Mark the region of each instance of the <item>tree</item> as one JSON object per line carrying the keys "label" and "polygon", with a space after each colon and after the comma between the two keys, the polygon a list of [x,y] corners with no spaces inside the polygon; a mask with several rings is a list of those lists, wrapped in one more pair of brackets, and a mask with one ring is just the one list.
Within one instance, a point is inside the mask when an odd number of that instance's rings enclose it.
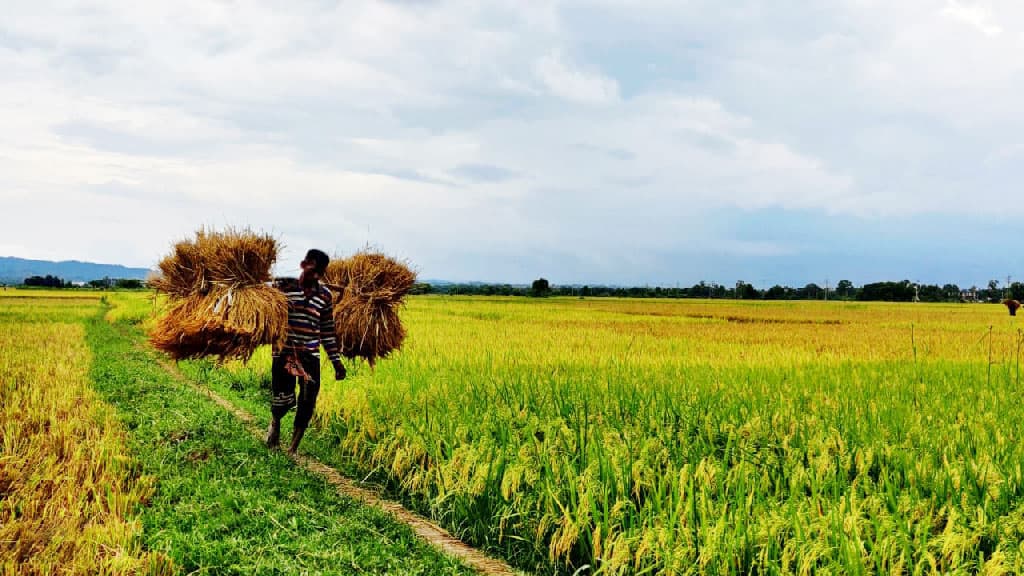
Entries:
{"label": "tree", "polygon": [[849,280],[843,279],[836,284],[835,291],[838,296],[844,299],[848,299],[850,297],[854,287],[853,283]]}
{"label": "tree", "polygon": [[1010,298],[1015,299],[1019,301],[1024,299],[1024,283],[1019,282],[1013,282],[1009,287]]}
{"label": "tree", "polygon": [[431,284],[427,283],[415,283],[410,290],[410,295],[425,294],[430,294],[433,292],[433,288]]}
{"label": "tree", "polygon": [[531,296],[540,297],[546,296],[550,293],[551,289],[549,281],[542,277],[533,281],[531,285]]}
{"label": "tree", "polygon": [[918,287],[918,296],[920,301],[925,302],[941,302],[945,300],[945,296],[943,290],[940,286],[932,284],[920,284]]}
{"label": "tree", "polygon": [[798,297],[808,299],[816,299],[822,294],[822,290],[820,286],[813,282],[806,285],[803,288],[799,290],[800,294]]}
{"label": "tree", "polygon": [[999,281],[994,279],[987,282],[987,290],[984,291],[984,298],[990,302],[999,302],[1002,298],[1002,294],[999,288]]}
{"label": "tree", "polygon": [[736,298],[741,299],[756,299],[760,297],[760,294],[753,285],[740,280],[736,283],[735,294]]}
{"label": "tree", "polygon": [[87,284],[91,287],[101,289],[111,288],[114,284],[114,280],[108,277],[104,277],[103,279],[98,279],[90,280]]}
{"label": "tree", "polygon": [[54,288],[62,288],[70,285],[71,284],[56,276],[48,275],[44,277],[36,275],[24,279],[23,284],[26,286],[34,286]]}
{"label": "tree", "polygon": [[871,301],[897,301],[908,302],[912,301],[915,294],[914,286],[908,279],[901,282],[882,282],[865,284],[861,289],[858,295],[858,300]]}
{"label": "tree", "polygon": [[943,295],[945,300],[953,302],[958,302],[960,299],[960,288],[955,284],[945,284],[942,288]]}

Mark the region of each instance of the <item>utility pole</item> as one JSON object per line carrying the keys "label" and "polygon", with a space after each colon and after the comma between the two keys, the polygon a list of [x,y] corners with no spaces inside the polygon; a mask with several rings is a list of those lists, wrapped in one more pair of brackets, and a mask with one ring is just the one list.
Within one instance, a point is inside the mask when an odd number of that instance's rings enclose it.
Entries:
{"label": "utility pole", "polygon": [[829,286],[829,280],[826,276],[825,283],[824,299],[827,303],[828,298]]}

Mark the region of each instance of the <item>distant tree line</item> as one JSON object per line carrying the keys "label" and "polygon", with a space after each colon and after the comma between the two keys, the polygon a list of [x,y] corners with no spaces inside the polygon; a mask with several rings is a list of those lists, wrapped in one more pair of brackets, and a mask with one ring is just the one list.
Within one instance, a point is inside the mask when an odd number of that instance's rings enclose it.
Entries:
{"label": "distant tree line", "polygon": [[955,284],[919,284],[908,280],[868,283],[858,287],[848,280],[842,280],[827,288],[812,282],[801,287],[775,285],[765,289],[758,289],[748,282],[740,281],[732,286],[702,281],[689,287],[636,287],[573,285],[553,285],[543,278],[539,278],[530,285],[471,283],[439,284],[418,283],[410,293],[419,294],[475,295],[490,296],[533,296],[616,297],[639,298],[685,298],[793,300],[818,300],[919,302],[1001,302],[1005,297],[1024,301],[1024,283],[1014,282],[1004,287],[996,280],[992,280],[984,287],[961,288]]}
{"label": "distant tree line", "polygon": [[[1001,286],[999,280],[990,280],[984,287],[972,286],[964,289],[954,284],[919,284],[906,280],[869,283],[858,287],[848,280],[841,280],[827,289],[815,283],[809,283],[802,287],[776,285],[760,290],[748,282],[740,281],[731,286],[702,281],[689,287],[636,286],[632,287],[597,285],[554,285],[544,278],[538,278],[529,285],[482,283],[466,283],[442,284],[416,283],[411,290],[410,294],[429,294],[536,297],[557,296],[588,297],[663,298],[695,298],[765,300],[819,300],[919,302],[1000,302],[1006,298],[1024,301],[1024,282],[1015,282]],[[83,286],[94,289],[139,289],[147,287],[141,279],[103,278],[89,281]],[[22,285],[31,287],[66,288],[78,287],[73,283],[53,275],[25,277]]]}
{"label": "distant tree line", "polygon": [[128,279],[118,278],[120,279],[102,278],[104,279],[92,280],[87,283],[88,287],[103,289],[107,288],[130,289],[137,289],[144,288],[145,286],[143,281],[136,279]]}
{"label": "distant tree line", "polygon": [[50,275],[44,276],[33,276],[26,278],[23,283],[26,286],[57,288],[71,287],[71,284],[58,277]]}
{"label": "distant tree line", "polygon": [[23,285],[30,287],[65,288],[87,287],[97,289],[108,289],[112,288],[123,289],[139,289],[145,287],[144,281],[133,279],[116,278],[118,279],[107,278],[92,280],[82,285],[74,283],[52,275],[44,276],[31,276],[24,279]]}

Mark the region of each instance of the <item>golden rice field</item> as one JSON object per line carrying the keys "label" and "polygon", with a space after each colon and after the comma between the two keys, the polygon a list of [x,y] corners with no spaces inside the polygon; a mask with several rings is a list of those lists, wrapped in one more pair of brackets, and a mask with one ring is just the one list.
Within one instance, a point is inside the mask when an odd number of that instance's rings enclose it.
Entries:
{"label": "golden rice field", "polygon": [[[501,553],[523,567],[606,574],[1024,574],[1024,389],[1020,380],[1021,328],[1002,306],[859,303],[416,297],[402,314],[410,334],[404,351],[375,368],[357,367],[346,382],[324,382],[317,422],[341,459],[355,462],[361,473],[382,481],[466,539]],[[235,381],[255,387],[268,378],[269,358],[259,354],[249,366],[227,365]]]}
{"label": "golden rice field", "polygon": [[[324,381],[311,449],[323,447],[362,476],[383,483],[460,536],[539,573],[627,574],[1024,574],[1024,390],[1020,381],[1021,329],[1001,306],[849,303],[415,297],[402,313],[409,335],[404,350],[371,368],[352,364],[344,382]],[[3,573],[158,573],[170,569],[166,559],[140,549],[131,509],[146,501],[156,480],[134,474],[121,429],[87,385],[91,351],[83,342],[82,321],[96,314],[101,296],[80,291],[23,300],[16,294],[0,298],[0,459],[0,565]],[[251,362],[213,369],[200,361],[181,364],[186,374],[225,377],[241,389],[237,401],[263,397],[270,356],[262,349]],[[154,308],[147,293],[106,294],[109,321],[145,322]]]}
{"label": "golden rice field", "polygon": [[81,319],[94,315],[100,300],[98,295],[46,293],[44,297],[19,298],[5,294],[0,299],[0,574],[158,574],[170,571],[169,563],[160,555],[141,551],[136,538],[141,529],[132,512],[148,498],[152,479],[137,476],[132,470],[124,435],[110,408],[101,402],[89,386],[88,373],[91,360]]}

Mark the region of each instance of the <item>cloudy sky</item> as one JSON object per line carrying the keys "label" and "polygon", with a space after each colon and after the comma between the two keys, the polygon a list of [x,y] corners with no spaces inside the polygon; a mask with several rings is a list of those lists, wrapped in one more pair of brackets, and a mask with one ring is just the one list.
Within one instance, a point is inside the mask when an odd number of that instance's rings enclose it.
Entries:
{"label": "cloudy sky", "polygon": [[888,279],[979,284],[1011,274],[1024,281],[1021,186],[1024,170],[1024,4],[1018,0],[738,0],[282,2],[15,2],[0,20],[0,255],[150,266],[199,226],[245,225],[273,233],[287,246],[278,272],[291,271],[307,246],[342,255],[368,244],[411,261],[425,278],[523,283],[542,275],[554,283],[691,284],[700,281],[802,284],[847,278],[859,283]]}

